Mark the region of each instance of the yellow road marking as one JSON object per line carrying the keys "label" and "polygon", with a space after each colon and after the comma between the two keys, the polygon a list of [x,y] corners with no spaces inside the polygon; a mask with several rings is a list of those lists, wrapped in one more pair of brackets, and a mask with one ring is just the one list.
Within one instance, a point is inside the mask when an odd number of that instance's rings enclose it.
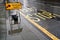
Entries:
{"label": "yellow road marking", "polygon": [[[54,17],[56,16],[60,17],[60,15],[58,14],[53,13]],[[41,11],[45,11],[47,10],[42,10],[41,8]],[[49,11],[49,13],[50,13],[50,12]]]}
{"label": "yellow road marking", "polygon": [[56,16],[60,17],[60,15],[58,14],[53,14]]}
{"label": "yellow road marking", "polygon": [[28,17],[26,16],[22,13],[21,14],[23,17],[24,15],[24,19],[25,18],[29,21],[39,29],[48,36],[53,40],[59,40],[59,38],[58,38],[49,32],[38,24],[36,23]]}
{"label": "yellow road marking", "polygon": [[48,14],[52,16],[48,16],[47,18],[47,14],[45,17],[43,14],[39,13],[39,15],[43,16],[45,18],[51,19],[52,17],[53,16],[50,14]]}
{"label": "yellow road marking", "polygon": [[36,14],[35,13],[36,16],[44,20],[47,20],[43,17],[39,16]]}
{"label": "yellow road marking", "polygon": [[46,18],[50,18],[43,15],[41,13],[37,13],[40,15]]}

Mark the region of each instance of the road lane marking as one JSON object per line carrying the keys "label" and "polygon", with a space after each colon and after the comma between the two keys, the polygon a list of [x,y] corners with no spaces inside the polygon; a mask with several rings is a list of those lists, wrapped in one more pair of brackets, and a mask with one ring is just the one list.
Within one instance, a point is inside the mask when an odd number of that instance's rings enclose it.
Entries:
{"label": "road lane marking", "polygon": [[34,15],[28,14],[30,15],[26,15],[35,22],[39,22],[41,20],[39,18],[32,16]]}
{"label": "road lane marking", "polygon": [[60,15],[58,14],[53,14],[56,16],[60,17]]}
{"label": "road lane marking", "polygon": [[42,15],[44,14],[39,13],[37,14],[42,16],[42,17],[50,19],[49,17]]}
{"label": "road lane marking", "polygon": [[36,14],[35,13],[36,16],[44,20],[46,20],[46,18],[40,16]]}
{"label": "road lane marking", "polygon": [[28,17],[26,16],[22,13],[20,14],[29,21],[34,25],[40,30],[48,36],[53,40],[59,40],[59,38],[58,38],[49,32],[38,24],[36,23]]}
{"label": "road lane marking", "polygon": [[[60,17],[60,15],[55,13],[51,13],[55,16],[53,17],[57,16]],[[47,10],[43,10],[41,8],[41,11],[43,11],[43,12]],[[49,11],[49,13],[50,13],[50,12]]]}

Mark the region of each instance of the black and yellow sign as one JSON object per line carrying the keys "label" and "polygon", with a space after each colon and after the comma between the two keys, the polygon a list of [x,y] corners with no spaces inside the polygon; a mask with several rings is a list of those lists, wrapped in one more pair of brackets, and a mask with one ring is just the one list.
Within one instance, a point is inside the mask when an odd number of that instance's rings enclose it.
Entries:
{"label": "black and yellow sign", "polygon": [[22,4],[20,2],[17,2],[13,3],[6,3],[6,10],[9,10],[20,9],[22,8]]}

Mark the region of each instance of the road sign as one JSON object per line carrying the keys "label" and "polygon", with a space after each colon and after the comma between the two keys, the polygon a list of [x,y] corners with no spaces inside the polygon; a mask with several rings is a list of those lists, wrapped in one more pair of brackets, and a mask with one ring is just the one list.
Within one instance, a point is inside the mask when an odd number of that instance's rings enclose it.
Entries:
{"label": "road sign", "polygon": [[13,2],[11,3],[6,3],[6,10],[9,10],[20,9],[22,8],[22,4],[19,2],[14,2],[16,3]]}

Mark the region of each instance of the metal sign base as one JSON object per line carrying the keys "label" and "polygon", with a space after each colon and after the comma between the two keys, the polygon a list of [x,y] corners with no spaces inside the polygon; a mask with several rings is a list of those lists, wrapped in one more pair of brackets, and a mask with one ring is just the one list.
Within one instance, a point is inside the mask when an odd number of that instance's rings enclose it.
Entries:
{"label": "metal sign base", "polygon": [[20,13],[18,13],[18,20],[19,20],[16,27],[19,29],[14,29],[13,31],[13,28],[15,24],[12,24],[12,19],[13,18],[9,17],[10,25],[10,31],[9,29],[8,33],[11,34],[22,32],[22,29],[24,28],[20,28],[21,25],[20,24],[21,22]]}
{"label": "metal sign base", "polygon": [[22,29],[24,28],[20,28],[20,29],[11,30],[7,33],[12,34],[23,32],[22,31]]}

